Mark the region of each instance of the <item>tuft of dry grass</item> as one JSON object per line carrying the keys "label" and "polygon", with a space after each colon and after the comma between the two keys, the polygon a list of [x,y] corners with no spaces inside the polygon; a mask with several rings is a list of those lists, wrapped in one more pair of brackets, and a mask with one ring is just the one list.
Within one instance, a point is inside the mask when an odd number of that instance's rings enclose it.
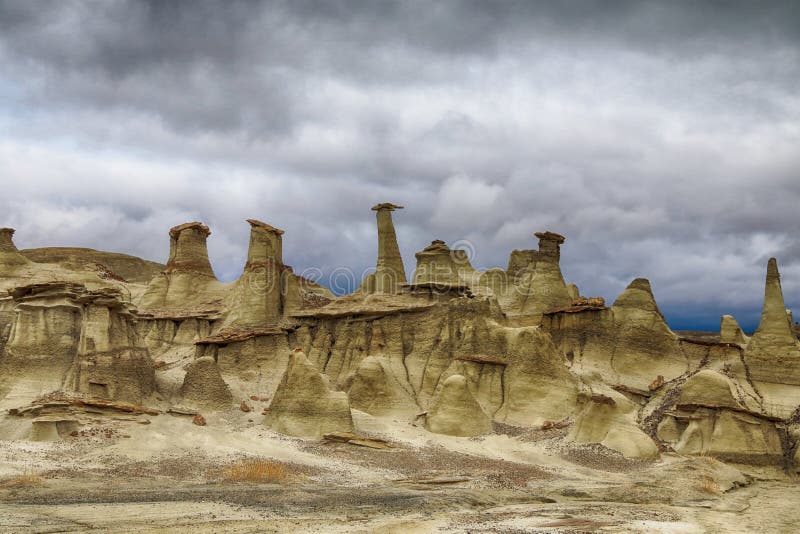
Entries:
{"label": "tuft of dry grass", "polygon": [[0,488],[12,488],[35,487],[43,485],[43,479],[38,475],[30,473],[16,476],[1,482],[0,483]]}
{"label": "tuft of dry grass", "polygon": [[703,475],[700,481],[697,486],[697,489],[700,491],[710,495],[720,495],[722,492],[721,488],[712,476],[708,475]]}
{"label": "tuft of dry grass", "polygon": [[286,465],[276,461],[259,459],[255,460],[250,459],[238,462],[225,467],[222,472],[222,478],[224,481],[239,482],[282,482],[287,480],[290,476]]}

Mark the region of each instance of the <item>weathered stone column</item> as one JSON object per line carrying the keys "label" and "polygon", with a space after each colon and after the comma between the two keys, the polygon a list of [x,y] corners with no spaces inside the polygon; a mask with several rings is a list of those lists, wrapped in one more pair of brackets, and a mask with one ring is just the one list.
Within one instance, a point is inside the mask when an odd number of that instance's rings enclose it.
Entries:
{"label": "weathered stone column", "polygon": [[378,232],[378,257],[375,276],[375,293],[396,293],[399,287],[407,283],[406,275],[393,224],[391,212],[397,209],[401,209],[404,207],[388,203],[381,203],[370,208],[376,212]]}
{"label": "weathered stone column", "polygon": [[184,271],[189,271],[199,274],[215,277],[209,260],[206,241],[211,232],[208,227],[199,222],[189,222],[171,228],[169,232],[170,238],[170,255],[165,272]]}
{"label": "weathered stone column", "polygon": [[0,268],[4,266],[13,267],[32,263],[19,252],[13,241],[13,235],[15,230],[11,228],[0,228]]}
{"label": "weathered stone column", "polygon": [[247,260],[243,275],[237,285],[239,308],[235,322],[241,325],[262,327],[277,326],[282,315],[282,298],[281,294],[283,265],[282,256],[282,237],[284,231],[254,219],[248,219],[251,229]]}
{"label": "weathered stone column", "polygon": [[760,323],[757,330],[753,335],[747,348],[748,353],[782,357],[788,355],[798,355],[798,343],[793,333],[784,302],[776,258],[769,258],[765,286],[765,298]]}

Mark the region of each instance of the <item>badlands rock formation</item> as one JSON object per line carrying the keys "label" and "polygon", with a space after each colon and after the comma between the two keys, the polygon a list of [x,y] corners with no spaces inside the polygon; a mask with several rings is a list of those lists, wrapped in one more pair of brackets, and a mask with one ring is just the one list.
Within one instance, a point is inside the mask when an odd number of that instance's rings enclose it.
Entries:
{"label": "badlands rock formation", "polygon": [[[271,431],[312,438],[336,432],[358,432],[363,421],[395,421],[454,437],[566,429],[559,438],[566,443],[596,444],[630,458],[651,461],[663,454],[710,455],[731,461],[791,468],[797,457],[800,415],[800,346],[784,302],[776,260],[768,263],[763,313],[759,328],[749,339],[730,315],[721,318],[719,341],[681,337],[667,326],[648,279],[635,278],[609,307],[601,297],[585,297],[561,275],[560,259],[565,237],[549,231],[535,233],[538,249],[511,251],[507,269],[475,270],[465,253],[438,239],[416,254],[416,269],[407,279],[391,214],[401,206],[383,202],[373,207],[377,220],[377,271],[365,279],[357,292],[340,297],[296,274],[283,260],[284,231],[256,219],[247,219],[251,231],[246,263],[237,281],[225,284],[216,279],[207,252],[208,227],[195,221],[170,229],[168,262],[155,273],[153,264],[80,249],[18,252],[11,229],[0,229],[0,405],[21,415],[19,407],[50,395],[96,403],[131,403],[155,412],[201,410],[210,429],[215,411],[224,417],[241,408]],[[61,439],[65,431],[80,431],[80,420],[21,419],[39,439]],[[15,416],[1,415],[0,428]],[[257,412],[247,403],[264,403]]]}

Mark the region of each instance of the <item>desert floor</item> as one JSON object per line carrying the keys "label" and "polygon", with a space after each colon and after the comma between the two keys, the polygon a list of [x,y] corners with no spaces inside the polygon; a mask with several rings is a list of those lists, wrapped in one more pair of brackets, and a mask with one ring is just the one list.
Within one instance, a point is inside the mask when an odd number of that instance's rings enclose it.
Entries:
{"label": "desert floor", "polygon": [[[496,428],[501,433],[479,438],[455,438],[431,434],[406,422],[378,419],[356,411],[356,425],[363,434],[390,441],[391,449],[374,449],[348,444],[290,438],[268,431],[254,412],[209,416],[207,426],[192,425],[191,417],[165,415],[101,420],[88,431],[57,441],[0,440],[0,532],[67,532],[91,530],[125,532],[575,532],[791,532],[800,524],[800,483],[777,468],[730,466],[711,458],[686,458],[667,453],[656,463],[632,461],[602,447],[570,444],[563,439],[566,430],[534,431],[510,427]],[[248,469],[256,460],[269,469],[251,478]]]}

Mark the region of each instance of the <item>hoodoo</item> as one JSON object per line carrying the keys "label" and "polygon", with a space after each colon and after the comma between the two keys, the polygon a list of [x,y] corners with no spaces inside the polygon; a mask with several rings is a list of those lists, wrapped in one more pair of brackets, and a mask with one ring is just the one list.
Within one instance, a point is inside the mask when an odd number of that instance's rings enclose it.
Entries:
{"label": "hoodoo", "polygon": [[243,273],[234,287],[232,301],[231,312],[227,324],[245,327],[275,327],[279,324],[282,313],[282,281],[285,268],[282,257],[282,237],[284,231],[263,222],[253,219],[247,219],[251,229],[247,260]]}
{"label": "hoodoo", "polygon": [[210,233],[209,228],[199,222],[189,222],[171,228],[169,232],[170,240],[169,258],[165,270],[150,282],[141,299],[141,308],[151,310],[183,310],[189,307],[216,302],[221,302],[220,285],[215,276],[209,260],[206,241]]}
{"label": "hoodoo", "polygon": [[475,272],[465,251],[456,249],[450,249],[443,240],[433,240],[431,244],[416,254],[417,263],[413,278],[413,285],[420,286],[424,285],[445,288],[455,286],[466,286],[466,283]]}
{"label": "hoodoo", "polygon": [[0,273],[4,270],[20,266],[32,264],[32,262],[23,256],[18,250],[13,241],[13,235],[15,230],[11,228],[0,228]]}
{"label": "hoodoo", "polygon": [[539,320],[546,310],[570,305],[573,299],[560,271],[560,247],[565,241],[564,236],[548,231],[534,233],[539,239],[538,250],[513,250],[510,256],[507,273],[510,280],[507,313],[511,316],[526,318],[534,321]]}
{"label": "hoodoo", "polygon": [[375,275],[375,293],[396,293],[399,287],[407,283],[405,271],[393,224],[391,212],[398,209],[403,209],[403,207],[389,203],[381,203],[370,208],[376,212],[378,235],[378,256]]}
{"label": "hoodoo", "polygon": [[786,312],[780,281],[780,276],[775,258],[770,258],[768,262],[765,289],[764,303],[759,326],[749,342],[747,349],[748,353],[755,355],[764,354],[788,355],[800,357],[800,347],[797,340],[792,331],[792,326]]}
{"label": "hoodoo", "polygon": [[206,241],[211,232],[208,227],[199,222],[189,222],[171,228],[169,232],[170,240],[170,256],[165,271],[169,273],[185,271],[207,276],[215,277],[209,261]]}

